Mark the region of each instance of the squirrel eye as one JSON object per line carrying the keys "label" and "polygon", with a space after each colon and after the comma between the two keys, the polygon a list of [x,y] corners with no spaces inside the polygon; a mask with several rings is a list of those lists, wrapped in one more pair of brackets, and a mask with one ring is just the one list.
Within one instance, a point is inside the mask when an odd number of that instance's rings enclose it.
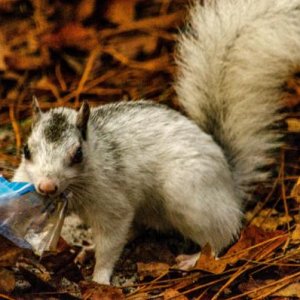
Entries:
{"label": "squirrel eye", "polygon": [[80,145],[76,150],[71,160],[71,163],[74,164],[81,163],[83,159],[82,147],[81,149]]}
{"label": "squirrel eye", "polygon": [[31,158],[31,152],[30,152],[28,144],[25,144],[23,151],[25,159],[30,160]]}

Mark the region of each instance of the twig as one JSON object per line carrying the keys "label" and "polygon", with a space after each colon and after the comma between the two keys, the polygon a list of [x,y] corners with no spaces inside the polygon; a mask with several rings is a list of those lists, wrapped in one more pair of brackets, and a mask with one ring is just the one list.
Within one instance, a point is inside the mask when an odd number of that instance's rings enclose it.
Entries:
{"label": "twig", "polygon": [[15,116],[14,104],[13,103],[9,105],[9,115],[12,126],[14,132],[16,144],[17,155],[21,154],[20,153],[21,145],[22,143],[20,131],[20,127],[19,124],[16,119]]}
{"label": "twig", "polygon": [[[300,277],[300,272],[297,272],[293,274],[286,277],[280,279],[274,282],[270,283],[266,285],[255,289],[255,291],[252,290],[250,291],[245,292],[239,295],[234,296],[229,298],[227,298],[227,300],[231,300],[238,299],[242,297],[244,297],[250,294],[255,292],[256,293],[259,291],[263,290],[271,286],[273,286],[280,283],[285,281],[288,280]],[[261,295],[258,299],[262,299]]]}
{"label": "twig", "polygon": [[96,48],[92,50],[87,60],[87,62],[83,73],[78,85],[78,87],[75,93],[76,96],[75,101],[75,108],[78,108],[79,106],[79,98],[85,84],[88,79],[95,61],[99,53],[100,48]]}

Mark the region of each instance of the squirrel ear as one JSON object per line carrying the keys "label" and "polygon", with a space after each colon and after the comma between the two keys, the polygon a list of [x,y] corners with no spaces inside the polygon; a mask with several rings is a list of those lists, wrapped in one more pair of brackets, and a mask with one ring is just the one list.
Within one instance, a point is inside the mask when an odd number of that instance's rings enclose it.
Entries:
{"label": "squirrel ear", "polygon": [[39,105],[38,100],[36,96],[33,96],[32,101],[32,125],[33,125],[41,118],[42,112]]}
{"label": "squirrel ear", "polygon": [[86,140],[87,136],[87,124],[89,119],[90,113],[90,109],[89,104],[85,101],[84,101],[80,108],[80,109],[77,114],[76,125],[77,127],[81,132],[83,139]]}

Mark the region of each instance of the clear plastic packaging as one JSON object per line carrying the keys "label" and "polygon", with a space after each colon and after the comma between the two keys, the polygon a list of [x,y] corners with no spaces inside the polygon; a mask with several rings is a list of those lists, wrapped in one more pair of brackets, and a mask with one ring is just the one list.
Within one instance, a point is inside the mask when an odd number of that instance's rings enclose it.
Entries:
{"label": "clear plastic packaging", "polygon": [[25,182],[9,182],[0,176],[0,235],[4,236],[18,246],[24,248],[32,249],[36,254],[41,255],[45,251],[54,250],[57,244],[60,234],[67,208],[67,196],[63,195],[55,199],[42,196],[36,193],[33,185]]}

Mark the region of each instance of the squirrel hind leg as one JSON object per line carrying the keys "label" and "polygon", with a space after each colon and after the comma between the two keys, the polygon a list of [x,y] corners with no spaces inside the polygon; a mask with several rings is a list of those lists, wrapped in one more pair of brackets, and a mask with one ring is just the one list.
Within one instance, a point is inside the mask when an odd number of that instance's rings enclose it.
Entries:
{"label": "squirrel hind leg", "polygon": [[180,232],[183,236],[190,239],[202,247],[208,243],[214,252],[218,255],[222,249],[229,245],[237,236],[241,227],[242,219],[242,210],[241,206],[235,198],[231,191],[220,183],[210,187],[200,184],[198,180],[194,183],[192,178],[183,184],[178,185],[170,184],[170,188],[166,191],[165,205],[167,218],[173,228]]}

